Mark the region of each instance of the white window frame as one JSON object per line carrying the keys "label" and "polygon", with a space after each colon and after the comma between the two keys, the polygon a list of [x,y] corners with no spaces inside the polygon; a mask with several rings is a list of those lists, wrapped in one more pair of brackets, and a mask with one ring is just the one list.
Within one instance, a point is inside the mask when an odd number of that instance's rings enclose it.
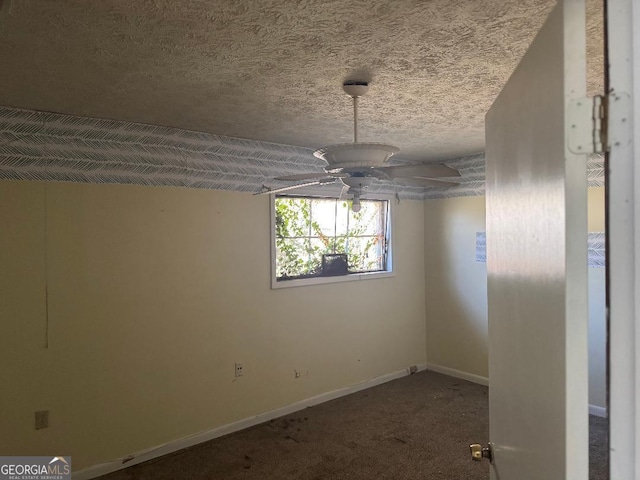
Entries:
{"label": "white window frame", "polygon": [[[335,276],[316,277],[284,280],[278,281],[276,275],[276,239],[275,216],[275,204],[276,194],[270,194],[270,225],[271,233],[270,237],[271,247],[271,288],[276,289],[315,285],[346,282],[394,277],[395,273],[393,269],[393,251],[394,213],[395,207],[392,195],[382,194],[363,195],[361,200],[371,200],[388,201],[388,219],[387,224],[388,234],[386,270],[381,271],[357,273]],[[291,196],[310,197],[324,199],[337,199],[340,195],[339,191],[320,192],[316,190],[300,189],[286,195]]]}

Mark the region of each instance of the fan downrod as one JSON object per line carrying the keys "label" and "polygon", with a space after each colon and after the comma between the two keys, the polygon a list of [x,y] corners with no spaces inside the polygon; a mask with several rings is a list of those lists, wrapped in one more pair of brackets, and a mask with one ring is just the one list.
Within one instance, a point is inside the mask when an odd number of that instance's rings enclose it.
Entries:
{"label": "fan downrod", "polygon": [[368,90],[368,82],[348,81],[343,84],[343,90],[351,97],[353,101],[354,121],[354,144],[358,144],[358,98],[366,94]]}

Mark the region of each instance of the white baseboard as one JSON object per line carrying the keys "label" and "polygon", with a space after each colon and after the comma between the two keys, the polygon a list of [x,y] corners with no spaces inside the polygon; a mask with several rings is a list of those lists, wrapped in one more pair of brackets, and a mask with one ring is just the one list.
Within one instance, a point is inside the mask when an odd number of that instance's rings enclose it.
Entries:
{"label": "white baseboard", "polygon": [[589,414],[592,415],[604,418],[608,418],[608,413],[606,407],[603,407],[589,404]]}
{"label": "white baseboard", "polygon": [[[488,386],[490,382],[488,378],[446,367],[430,363],[427,363],[426,368],[428,370],[458,378],[483,385]],[[604,407],[589,404],[589,414],[604,418],[608,417],[607,409]]]}
{"label": "white baseboard", "polygon": [[469,381],[475,383],[487,386],[489,385],[489,378],[469,373],[451,368],[442,366],[437,364],[427,363],[426,368],[428,370]]}
{"label": "white baseboard", "polygon": [[[408,368],[369,379],[351,386],[345,387],[318,395],[271,411],[266,412],[187,437],[135,453],[126,457],[109,462],[92,466],[86,469],[72,473],[73,480],[85,480],[104,475],[186,448],[277,418],[347,395],[385,383],[411,374]],[[417,365],[418,371],[428,370],[426,364]]]}

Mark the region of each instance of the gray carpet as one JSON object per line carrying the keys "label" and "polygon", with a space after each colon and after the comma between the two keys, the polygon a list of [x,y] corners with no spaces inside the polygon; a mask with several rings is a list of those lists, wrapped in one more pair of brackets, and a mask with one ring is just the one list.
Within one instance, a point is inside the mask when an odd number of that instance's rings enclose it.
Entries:
{"label": "gray carpet", "polygon": [[590,439],[589,476],[590,480],[605,480],[609,478],[608,468],[608,457],[607,453],[608,447],[608,429],[609,427],[607,419],[594,416],[590,416],[589,435]]}
{"label": "gray carpet", "polygon": [[[106,480],[147,479],[151,480],[204,479],[307,479],[311,480],[330,479],[446,479],[487,480],[489,476],[489,462],[471,462],[468,448],[469,443],[486,443],[488,439],[488,416],[487,387],[431,372],[422,372],[329,402],[102,477]],[[591,480],[606,480],[606,420],[593,417],[591,423]]]}

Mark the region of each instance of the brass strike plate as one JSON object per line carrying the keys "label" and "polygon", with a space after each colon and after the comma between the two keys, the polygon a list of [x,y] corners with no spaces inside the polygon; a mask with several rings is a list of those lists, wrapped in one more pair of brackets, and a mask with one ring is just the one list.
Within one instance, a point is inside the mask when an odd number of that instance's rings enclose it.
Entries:
{"label": "brass strike plate", "polygon": [[470,446],[471,456],[473,461],[480,461],[484,458],[488,459],[493,464],[493,450],[492,445],[490,442],[487,447],[484,447],[480,444],[471,444]]}
{"label": "brass strike plate", "polygon": [[481,461],[482,459],[482,446],[479,444],[471,444],[470,446],[471,456],[473,461]]}

